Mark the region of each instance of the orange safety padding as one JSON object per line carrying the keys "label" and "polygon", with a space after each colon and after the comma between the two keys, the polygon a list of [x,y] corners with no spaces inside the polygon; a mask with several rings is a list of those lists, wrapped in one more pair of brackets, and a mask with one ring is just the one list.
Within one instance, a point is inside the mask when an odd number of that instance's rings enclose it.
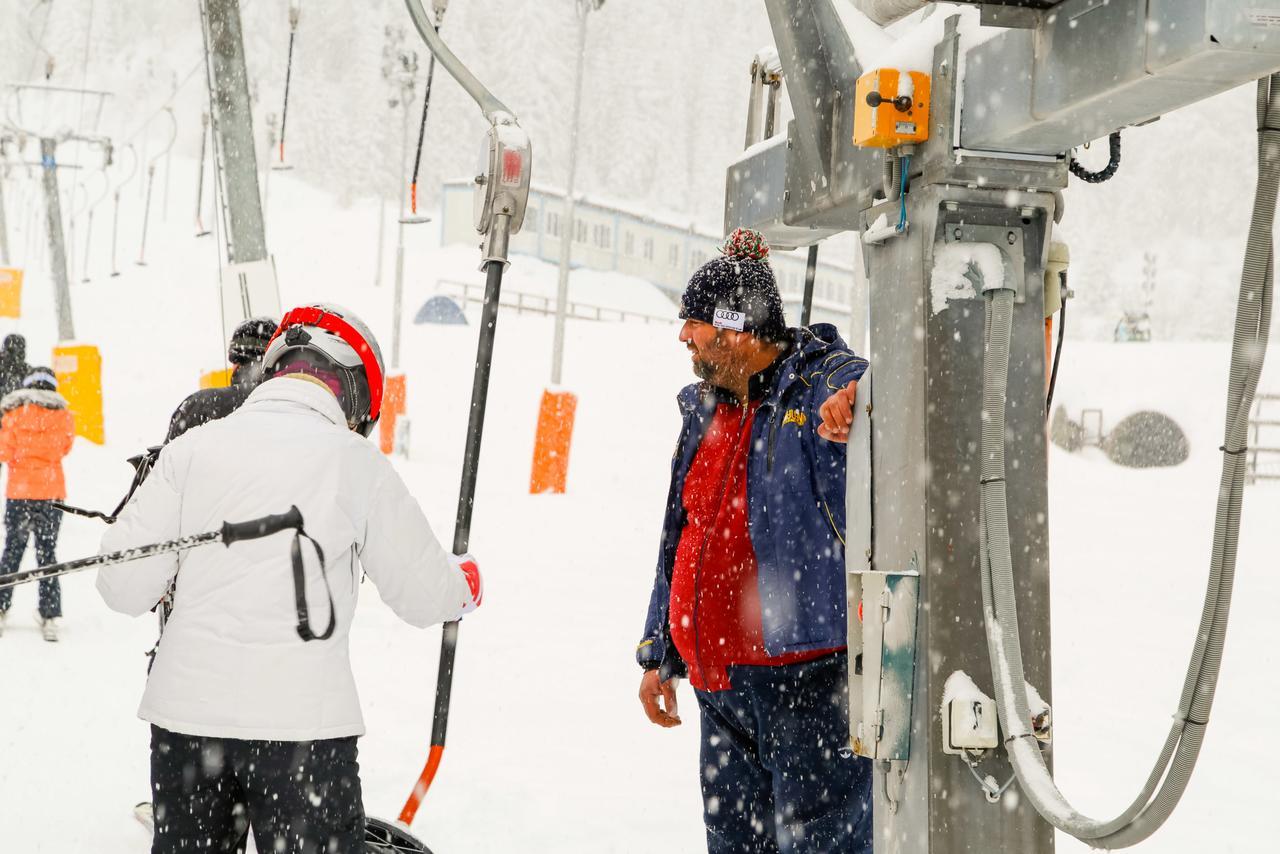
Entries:
{"label": "orange safety padding", "polygon": [[225,388],[230,386],[234,368],[225,368],[206,372],[200,376],[200,389]]}
{"label": "orange safety padding", "polygon": [[1045,319],[1045,386],[1047,392],[1051,378],[1053,350],[1052,341],[1053,331],[1053,320],[1051,316]]}
{"label": "orange safety padding", "polygon": [[21,317],[21,295],[23,279],[23,270],[15,268],[0,268],[0,317],[17,318]]}
{"label": "orange safety padding", "polygon": [[101,446],[105,440],[101,370],[102,364],[100,352],[95,345],[57,345],[53,350],[53,367],[60,393],[67,400],[75,422],[75,434]]}
{"label": "orange safety padding", "polygon": [[379,442],[381,451],[388,455],[393,453],[397,417],[406,412],[406,399],[407,395],[406,378],[402,373],[386,377],[382,409],[379,424]]}
{"label": "orange safety padding", "polygon": [[530,494],[538,494],[550,492],[563,494],[566,490],[570,451],[577,400],[577,396],[570,392],[553,392],[547,389],[542,396],[539,414],[530,484]]}

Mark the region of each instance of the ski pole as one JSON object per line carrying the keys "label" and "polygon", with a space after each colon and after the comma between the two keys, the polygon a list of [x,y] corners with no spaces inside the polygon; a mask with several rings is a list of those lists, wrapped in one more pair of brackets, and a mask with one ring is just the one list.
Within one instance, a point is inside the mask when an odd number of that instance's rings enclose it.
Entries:
{"label": "ski pole", "polygon": [[229,547],[234,542],[265,537],[286,530],[302,531],[303,517],[296,506],[292,506],[287,512],[238,523],[224,522],[220,529],[173,540],[45,566],[0,577],[0,589],[12,587],[35,580],[60,576],[97,567],[116,565],[161,554],[185,551],[207,544],[220,542]]}
{"label": "ski pole", "polygon": [[[503,260],[488,259],[486,265],[486,288],[474,374],[472,394],[452,552],[459,555],[468,552],[470,530],[490,372],[496,329],[501,283],[505,265]],[[424,796],[431,785],[441,760],[445,744],[451,696],[451,688],[459,628],[458,621],[444,623],[443,630],[431,740],[427,762],[398,819],[405,825],[411,824]],[[501,221],[494,228],[504,231],[509,225],[509,217],[500,217]]]}

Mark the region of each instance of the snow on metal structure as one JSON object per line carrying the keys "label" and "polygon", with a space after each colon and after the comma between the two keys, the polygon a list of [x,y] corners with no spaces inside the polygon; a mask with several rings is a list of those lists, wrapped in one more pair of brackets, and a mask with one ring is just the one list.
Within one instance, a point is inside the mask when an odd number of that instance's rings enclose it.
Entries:
{"label": "snow on metal structure", "polygon": [[[861,231],[870,286],[870,360],[876,372],[873,416],[869,383],[860,388],[862,425],[849,439],[848,551],[851,666],[851,743],[858,753],[875,759],[875,852],[1052,852],[1054,826],[1106,848],[1123,847],[1147,838],[1173,809],[1190,773],[1211,703],[1230,587],[1239,500],[1247,406],[1265,348],[1271,289],[1269,241],[1276,178],[1271,105],[1280,99],[1264,78],[1280,69],[1280,3],[1271,0],[1077,0],[928,6],[913,0],[765,0],[794,116],[782,135],[754,143],[727,170],[725,227],[754,226],[780,246],[799,246],[841,231]],[[1242,286],[1233,370],[1223,483],[1206,611],[1182,701],[1155,772],[1134,803],[1113,821],[1098,822],[1076,813],[1052,784],[1050,710],[1037,693],[1014,685],[1051,686],[1045,399],[1046,257],[1074,146],[1259,78],[1260,188]],[[854,114],[896,99],[904,115],[916,105],[916,91],[854,90],[861,78],[882,68],[929,75],[927,139],[880,149],[853,145]],[[948,678],[961,670],[996,700],[1004,749],[944,750],[943,717],[964,701]],[[900,621],[912,598],[888,591],[919,572],[919,604],[914,624]],[[1022,797],[1010,797],[997,781],[1015,777]],[[903,655],[919,663],[904,681]],[[948,721],[980,725],[975,713]]]}

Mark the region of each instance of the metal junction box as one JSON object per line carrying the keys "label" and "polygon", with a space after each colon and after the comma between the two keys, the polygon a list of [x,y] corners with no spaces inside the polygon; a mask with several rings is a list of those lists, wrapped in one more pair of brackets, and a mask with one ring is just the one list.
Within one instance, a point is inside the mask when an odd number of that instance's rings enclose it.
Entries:
{"label": "metal junction box", "polygon": [[[919,597],[919,573],[914,570],[892,572],[852,571],[847,584],[851,621],[861,621],[861,697],[850,696],[850,724],[853,750],[859,755],[877,760],[905,760],[909,758],[916,655],[916,628]],[[851,647],[859,642],[855,634],[850,634]]]}
{"label": "metal junction box", "polygon": [[930,77],[922,72],[882,68],[866,73],[857,80],[854,101],[854,122],[853,143],[860,146],[884,148],[923,142],[929,134]]}

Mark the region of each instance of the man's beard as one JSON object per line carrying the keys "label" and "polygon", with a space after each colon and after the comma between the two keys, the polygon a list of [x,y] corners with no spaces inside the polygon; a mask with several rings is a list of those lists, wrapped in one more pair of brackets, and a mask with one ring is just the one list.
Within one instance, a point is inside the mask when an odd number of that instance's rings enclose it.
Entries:
{"label": "man's beard", "polygon": [[718,372],[717,367],[706,362],[700,358],[695,356],[692,360],[692,367],[693,371],[698,378],[705,381],[713,381]]}

